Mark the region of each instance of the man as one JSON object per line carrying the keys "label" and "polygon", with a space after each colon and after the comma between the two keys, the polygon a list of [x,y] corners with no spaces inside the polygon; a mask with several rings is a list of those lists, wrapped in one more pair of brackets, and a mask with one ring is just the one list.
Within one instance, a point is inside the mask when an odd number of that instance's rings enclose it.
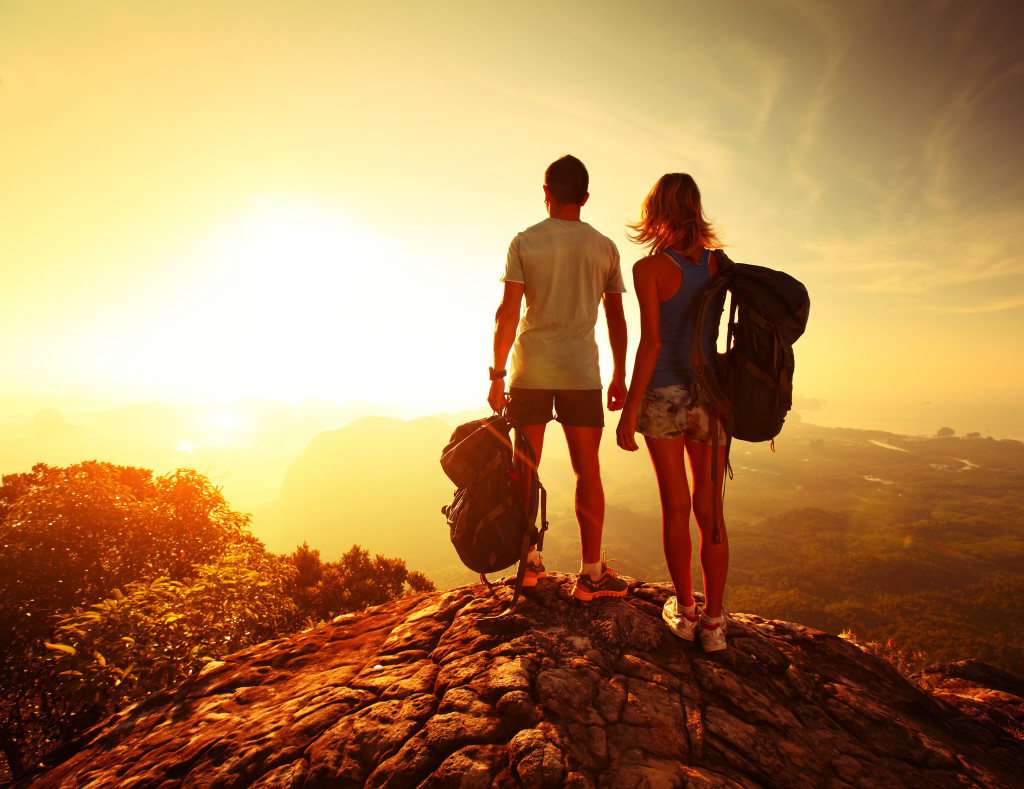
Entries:
{"label": "man", "polygon": [[[608,410],[621,410],[626,395],[625,366],[627,331],[620,295],[625,291],[615,244],[580,219],[580,210],[588,199],[589,175],[582,161],[572,156],[563,156],[547,168],[543,187],[548,218],[518,234],[510,244],[503,281],[504,293],[496,315],[489,405],[498,413],[506,406],[506,363],[511,350],[507,414],[520,424],[540,463],[546,424],[554,417],[563,427],[576,480],[575,511],[581,533],[582,567],[572,595],[585,602],[597,597],[624,597],[628,584],[606,566],[601,549],[605,505],[598,454],[604,423],[601,382],[594,331],[600,302],[604,305],[614,368],[607,395]],[[524,586],[532,586],[546,573],[540,553],[533,547],[528,558]],[[527,496],[529,475],[519,446],[515,454]],[[520,320],[523,298],[527,309]]]}

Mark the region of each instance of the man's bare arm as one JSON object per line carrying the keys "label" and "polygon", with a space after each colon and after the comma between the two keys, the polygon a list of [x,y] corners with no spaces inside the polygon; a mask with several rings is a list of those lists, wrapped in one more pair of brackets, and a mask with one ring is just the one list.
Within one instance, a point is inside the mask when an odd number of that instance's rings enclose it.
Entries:
{"label": "man's bare arm", "polygon": [[[506,369],[509,354],[514,343],[519,322],[525,287],[523,283],[506,282],[502,299],[495,316],[495,326],[493,342],[493,366],[495,370]],[[488,403],[494,411],[500,413],[505,403],[505,378],[500,378],[491,382],[488,398]]]}
{"label": "man's bare arm", "polygon": [[613,360],[613,372],[611,381],[608,386],[607,399],[607,406],[609,410],[614,411],[622,408],[627,392],[625,381],[625,370],[627,346],[627,327],[622,302],[621,293],[604,293],[603,302]]}

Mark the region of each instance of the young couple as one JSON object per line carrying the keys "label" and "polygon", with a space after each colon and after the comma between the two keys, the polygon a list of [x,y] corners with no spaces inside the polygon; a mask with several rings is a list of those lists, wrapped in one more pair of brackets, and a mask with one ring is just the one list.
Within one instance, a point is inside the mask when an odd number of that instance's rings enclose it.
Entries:
{"label": "young couple", "polygon": [[[728,565],[728,543],[721,523],[721,542],[714,542],[715,497],[721,497],[721,481],[712,483],[712,430],[723,430],[703,403],[691,403],[692,374],[689,356],[694,319],[689,306],[717,270],[710,249],[721,245],[703,213],[698,187],[688,174],[667,174],[659,180],[645,199],[632,237],[652,253],[633,265],[633,281],[640,307],[641,335],[628,393],[625,381],[627,331],[621,296],[625,290],[616,245],[579,218],[588,197],[589,175],[581,160],[567,155],[552,163],[545,173],[543,189],[548,218],[516,235],[509,247],[504,276],[504,293],[496,315],[488,404],[518,422],[540,461],[547,422],[554,418],[562,425],[576,481],[575,510],[581,536],[582,566],[571,594],[582,601],[626,595],[628,584],[607,566],[601,548],[605,506],[598,452],[605,421],[595,330],[599,303],[603,303],[613,358],[613,372],[606,396],[609,411],[622,410],[616,434],[620,448],[637,451],[636,432],[643,434],[656,472],[663,513],[663,542],[666,560],[676,592],[664,605],[663,617],[676,636],[692,641],[698,632],[706,652],[726,648],[722,601]],[[691,507],[699,530],[705,604],[699,612],[691,592],[689,522]],[[531,550],[524,585],[533,586],[546,573],[540,553]],[[718,465],[724,469],[725,437],[720,434]],[[715,332],[710,329],[703,340],[713,354]],[[694,479],[691,492],[686,473],[687,459]],[[527,494],[529,473],[519,473]],[[517,464],[526,462],[517,446]]]}

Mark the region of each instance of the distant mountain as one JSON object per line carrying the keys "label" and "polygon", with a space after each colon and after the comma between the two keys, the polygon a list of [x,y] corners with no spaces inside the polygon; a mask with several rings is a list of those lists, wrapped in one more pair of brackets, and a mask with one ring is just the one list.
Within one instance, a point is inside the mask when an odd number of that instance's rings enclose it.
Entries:
{"label": "distant mountain", "polygon": [[369,415],[395,416],[387,406],[355,400],[341,404],[310,398],[294,404],[251,398],[220,405],[167,404],[159,402],[113,405],[71,398],[0,397],[0,474],[27,472],[37,463],[59,466],[95,459],[117,464],[143,467],[161,474],[183,467],[194,468],[218,484],[233,507],[245,512],[276,498],[288,465],[304,450],[313,436],[326,429],[335,429]]}
{"label": "distant mountain", "polygon": [[325,559],[335,559],[357,543],[371,552],[404,558],[412,569],[451,565],[453,554],[439,509],[454,489],[439,467],[438,458],[452,431],[440,419],[424,418],[407,422],[387,417],[364,417],[342,428],[319,433],[288,469],[278,499],[254,512],[254,531],[272,551],[289,552],[304,541],[321,551]]}

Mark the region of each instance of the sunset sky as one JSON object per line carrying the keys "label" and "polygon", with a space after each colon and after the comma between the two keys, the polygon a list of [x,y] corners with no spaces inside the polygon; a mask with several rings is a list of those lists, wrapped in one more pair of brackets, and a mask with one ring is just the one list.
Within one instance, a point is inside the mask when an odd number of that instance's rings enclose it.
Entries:
{"label": "sunset sky", "polygon": [[[120,404],[144,401],[228,403],[238,398],[366,400],[399,407],[409,416],[485,406],[493,318],[507,246],[514,233],[543,218],[542,173],[549,161],[572,152],[590,168],[592,193],[582,217],[617,242],[625,271],[643,254],[623,233],[651,184],[666,171],[691,172],[733,259],[784,269],[806,283],[813,303],[807,334],[797,343],[796,410],[809,422],[923,432],[951,423],[956,429],[1024,439],[1024,319],[1024,48],[1024,4],[1014,2],[791,0],[540,3],[173,0],[117,2],[0,0],[0,394],[98,398]],[[631,356],[640,333],[635,298],[626,294]]]}

